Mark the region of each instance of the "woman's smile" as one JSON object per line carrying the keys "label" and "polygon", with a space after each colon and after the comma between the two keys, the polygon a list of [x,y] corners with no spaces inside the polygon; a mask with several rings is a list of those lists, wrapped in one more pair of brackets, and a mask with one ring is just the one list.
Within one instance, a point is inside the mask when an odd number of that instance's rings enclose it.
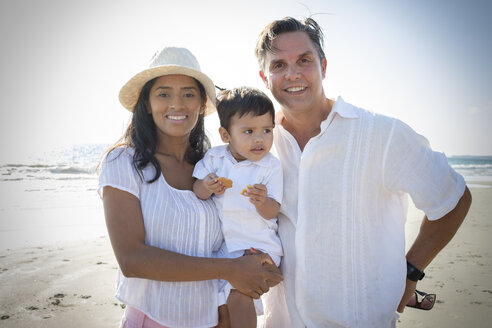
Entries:
{"label": "woman's smile", "polygon": [[173,121],[183,121],[188,118],[188,115],[182,114],[169,114],[165,115],[166,118]]}
{"label": "woman's smile", "polygon": [[199,115],[204,112],[205,106],[204,100],[201,97],[199,88],[197,82],[191,77],[184,75],[166,75],[158,78],[152,88],[149,96],[150,112],[153,116],[156,127],[160,136],[185,137],[189,136],[198,119]]}

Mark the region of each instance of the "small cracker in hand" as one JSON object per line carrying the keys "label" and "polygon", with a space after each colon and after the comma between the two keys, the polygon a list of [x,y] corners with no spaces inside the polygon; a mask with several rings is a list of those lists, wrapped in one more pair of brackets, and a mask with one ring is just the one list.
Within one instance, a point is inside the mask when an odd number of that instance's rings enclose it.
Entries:
{"label": "small cracker in hand", "polygon": [[245,196],[245,192],[246,193],[248,188],[252,188],[252,186],[250,185],[246,185],[247,188],[242,189],[241,194],[241,195]]}
{"label": "small cracker in hand", "polygon": [[232,180],[228,179],[224,177],[219,177],[218,180],[222,182],[225,188],[231,188],[233,183]]}

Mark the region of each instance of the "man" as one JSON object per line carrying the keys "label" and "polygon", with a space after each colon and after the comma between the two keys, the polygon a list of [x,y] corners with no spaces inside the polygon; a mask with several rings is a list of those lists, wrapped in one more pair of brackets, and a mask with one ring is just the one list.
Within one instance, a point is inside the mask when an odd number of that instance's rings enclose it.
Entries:
{"label": "man", "polygon": [[[465,217],[471,202],[471,195],[462,177],[449,166],[444,155],[431,150],[426,139],[398,120],[369,112],[346,103],[340,97],[335,101],[326,98],[322,85],[327,65],[322,45],[323,34],[319,26],[312,18],[301,21],[289,17],[270,23],[259,36],[256,52],[260,67],[260,76],[281,107],[276,116],[275,145],[284,170],[284,194],[279,221],[279,233],[284,249],[284,256],[281,267],[284,275],[284,284],[267,294],[265,313],[266,327],[285,327],[288,323],[293,327],[394,327],[398,316],[414,293],[417,282],[430,262],[452,238]],[[405,237],[404,233],[407,194],[411,196],[416,206],[425,212],[420,232],[405,257]]]}

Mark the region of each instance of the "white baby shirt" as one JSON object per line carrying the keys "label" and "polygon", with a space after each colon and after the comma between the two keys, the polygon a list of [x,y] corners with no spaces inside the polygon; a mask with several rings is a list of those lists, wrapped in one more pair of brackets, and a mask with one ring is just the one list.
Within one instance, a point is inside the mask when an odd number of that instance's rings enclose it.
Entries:
{"label": "white baby shirt", "polygon": [[212,197],[216,204],[221,217],[222,229],[227,248],[231,252],[248,249],[254,247],[268,253],[280,256],[283,254],[280,240],[277,234],[277,219],[264,219],[257,211],[254,205],[249,201],[249,197],[242,196],[241,192],[247,185],[264,184],[267,188],[269,196],[281,204],[283,189],[282,170],[279,160],[270,153],[257,162],[246,160],[238,162],[229,151],[227,145],[220,145],[209,150],[201,161],[195,165],[193,176],[202,180],[208,173],[214,173],[220,177],[225,177],[233,181],[233,187],[229,188],[221,195]]}

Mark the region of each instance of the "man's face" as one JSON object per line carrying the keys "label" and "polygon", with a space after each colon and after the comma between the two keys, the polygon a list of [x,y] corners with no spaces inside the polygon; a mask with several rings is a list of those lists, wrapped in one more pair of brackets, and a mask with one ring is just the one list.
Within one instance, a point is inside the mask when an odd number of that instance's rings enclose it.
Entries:
{"label": "man's face", "polygon": [[305,32],[289,32],[278,35],[274,40],[272,45],[276,52],[268,52],[265,57],[264,68],[260,74],[266,86],[284,110],[296,112],[309,111],[318,101],[324,101],[325,97],[322,85],[326,70],[326,58],[321,61],[315,47],[309,37]]}

